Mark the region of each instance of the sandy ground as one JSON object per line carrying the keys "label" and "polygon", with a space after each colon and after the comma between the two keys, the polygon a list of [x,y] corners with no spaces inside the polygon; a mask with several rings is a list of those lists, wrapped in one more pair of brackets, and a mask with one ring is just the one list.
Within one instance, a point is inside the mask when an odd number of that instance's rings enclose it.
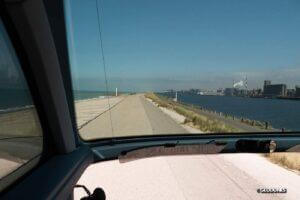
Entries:
{"label": "sandy ground", "polygon": [[103,113],[109,109],[109,105],[108,102],[110,103],[110,107],[113,107],[123,100],[126,96],[120,96],[116,97],[110,97],[108,101],[108,98],[98,99],[91,99],[78,101],[75,103],[75,107],[77,123],[78,128],[80,128],[87,123]]}
{"label": "sandy ground", "polygon": [[[171,199],[226,199],[230,200],[235,199],[293,199],[298,200],[300,196],[300,176],[296,174],[270,162],[261,155],[253,154],[221,154],[217,155],[207,155],[177,156],[148,158],[122,164],[117,160],[95,164],[88,167],[77,184],[83,184],[92,191],[97,187],[103,187],[109,200],[122,199],[141,199],[145,200],[150,199],[166,200]],[[114,108],[126,111],[130,113],[118,119],[121,124],[118,128],[120,132],[123,126],[127,131],[142,130],[144,127],[151,134],[168,133],[165,131],[181,131],[188,132],[188,129],[184,128],[180,125],[185,118],[170,110],[159,108],[151,103],[141,96],[133,96]],[[287,188],[287,194],[263,194],[256,191],[261,188]],[[80,199],[86,193],[80,189],[75,189],[74,193],[75,199]],[[96,128],[100,123],[100,119],[94,125]],[[131,120],[138,116],[140,120]],[[121,106],[126,104],[126,108]],[[95,129],[99,131],[99,127]]]}
{"label": "sandy ground", "polygon": [[80,133],[83,139],[89,140],[94,138],[122,136],[130,135],[151,134],[152,131],[150,122],[147,119],[147,115],[140,100],[137,96],[128,96],[119,104],[113,108],[108,112],[102,114],[94,120],[89,123],[81,129],[80,128]]}
{"label": "sandy ground", "polygon": [[13,171],[25,163],[29,160],[41,154],[43,144],[42,137],[30,137],[26,138],[14,138],[10,139],[0,140],[0,179],[4,176]]}
{"label": "sandy ground", "polygon": [[32,108],[23,109],[16,111],[10,112],[0,113],[0,179],[16,169],[25,163],[29,160],[38,155],[42,152],[42,131],[36,111],[34,107],[30,107]]}
{"label": "sandy ground", "polygon": [[40,136],[42,135],[42,131],[41,129],[39,120],[35,108],[31,107],[31,108],[5,113],[0,113],[0,138],[14,137],[19,136],[17,137],[28,136]]}
{"label": "sandy ground", "polygon": [[187,133],[188,131],[179,125],[176,121],[171,118],[161,110],[145,99],[143,95],[139,94],[137,95],[130,95],[127,97],[120,103],[111,109],[110,112],[105,112],[82,128],[80,129],[80,133],[82,138],[88,140],[97,138],[110,137],[117,137],[135,135],[146,135],[169,134],[178,134]]}

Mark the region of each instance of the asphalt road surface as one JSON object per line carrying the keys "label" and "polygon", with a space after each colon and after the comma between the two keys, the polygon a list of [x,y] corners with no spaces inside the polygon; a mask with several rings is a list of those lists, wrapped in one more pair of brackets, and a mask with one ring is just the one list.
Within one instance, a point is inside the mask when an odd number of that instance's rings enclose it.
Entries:
{"label": "asphalt road surface", "polygon": [[80,133],[83,139],[90,139],[106,137],[116,137],[134,135],[149,135],[166,134],[187,133],[187,131],[178,124],[171,118],[151,103],[145,99],[145,98],[141,93],[136,95],[131,95],[127,97],[109,111],[104,113],[80,129]]}
{"label": "asphalt road surface", "polygon": [[[294,172],[292,172],[270,162],[261,155],[253,154],[220,154],[218,155],[204,155],[178,156],[147,158],[126,163],[119,163],[118,160],[105,162],[92,165],[85,171],[78,184],[83,184],[92,191],[97,187],[101,187],[106,191],[107,199],[114,200],[121,199],[166,200],[170,199],[174,200],[181,199],[185,200],[202,199],[226,199],[230,200],[239,199],[300,199],[300,176]],[[84,129],[83,136],[88,138],[114,136],[120,136],[130,134],[137,135],[171,133],[184,133],[186,131],[166,114],[149,102],[141,95],[129,96],[111,110],[113,128],[111,130],[108,112],[98,118],[82,129]],[[257,189],[287,189],[287,193],[283,194],[267,194],[259,193]],[[85,195],[84,191],[80,189],[74,189],[75,200]]]}

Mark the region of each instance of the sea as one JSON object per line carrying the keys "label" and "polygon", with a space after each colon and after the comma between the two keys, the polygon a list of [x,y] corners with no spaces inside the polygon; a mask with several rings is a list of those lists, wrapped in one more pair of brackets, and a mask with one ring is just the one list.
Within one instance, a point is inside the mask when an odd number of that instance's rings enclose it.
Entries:
{"label": "sea", "polygon": [[[226,96],[207,96],[194,94],[182,93],[178,93],[177,101],[187,104],[199,106],[208,110],[220,112],[234,116],[239,117],[247,118],[252,120],[256,120],[264,122],[268,122],[275,128],[279,129],[284,128],[290,131],[300,131],[300,101],[291,100],[275,99],[253,98],[244,97]],[[174,94],[168,93],[160,93],[163,95],[174,98]]]}
{"label": "sea", "polygon": [[[0,113],[18,110],[30,107],[34,106],[33,105],[33,103],[30,92],[29,90],[19,89],[0,89]],[[96,91],[73,91],[75,101],[80,101],[85,99],[104,98],[107,96],[112,96],[116,94],[114,92]]]}
{"label": "sea", "polygon": [[107,96],[113,96],[116,94],[113,92],[97,91],[73,91],[74,99],[76,101],[88,99],[101,98],[105,98]]}
{"label": "sea", "polygon": [[17,89],[0,89],[0,112],[6,111],[19,109],[32,106],[33,103],[32,102],[31,96],[29,90]]}

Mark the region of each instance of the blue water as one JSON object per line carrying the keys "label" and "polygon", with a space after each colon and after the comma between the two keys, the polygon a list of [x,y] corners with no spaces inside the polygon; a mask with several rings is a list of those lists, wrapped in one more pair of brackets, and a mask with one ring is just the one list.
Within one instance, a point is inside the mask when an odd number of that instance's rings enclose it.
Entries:
{"label": "blue water", "polygon": [[[0,111],[13,109],[17,108],[21,108],[27,106],[33,105],[33,103],[30,92],[29,90],[19,89],[0,89]],[[77,100],[96,98],[102,97],[107,95],[113,95],[116,93],[112,92],[108,92],[108,93],[101,91],[97,92],[91,91],[74,91],[74,99]]]}
{"label": "blue water", "polygon": [[3,110],[5,110],[11,108],[15,108],[27,106],[33,104],[32,102],[31,95],[29,91],[30,90],[16,89],[0,89],[0,111]]}
{"label": "blue water", "polygon": [[81,100],[86,99],[97,98],[102,97],[108,95],[115,95],[115,93],[113,92],[107,92],[109,93],[102,91],[73,91],[74,96],[74,100]]}
{"label": "blue water", "polygon": [[287,130],[298,131],[300,130],[300,101],[286,100],[273,99],[251,98],[236,97],[226,96],[204,96],[192,94],[179,93],[178,96],[178,101],[185,103],[197,105],[207,109],[215,111],[229,114],[234,116],[247,118],[262,121],[266,121],[271,123],[274,128],[286,128]]}

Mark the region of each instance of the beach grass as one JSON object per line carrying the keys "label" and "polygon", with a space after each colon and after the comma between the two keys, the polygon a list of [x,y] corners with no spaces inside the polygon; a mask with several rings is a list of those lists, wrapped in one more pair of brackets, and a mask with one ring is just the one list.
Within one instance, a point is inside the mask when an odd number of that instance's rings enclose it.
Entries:
{"label": "beach grass", "polygon": [[240,132],[242,131],[238,129],[227,124],[226,124],[222,121],[215,119],[212,117],[205,116],[195,112],[195,111],[192,110],[195,109],[185,105],[183,105],[177,102],[172,101],[165,97],[151,93],[146,93],[145,97],[150,99],[156,103],[159,107],[164,107],[173,110],[179,114],[184,116],[186,118],[184,122],[184,124],[186,124],[198,129],[206,133],[225,133]]}
{"label": "beach grass", "polygon": [[292,170],[296,170],[300,172],[300,153],[296,152],[282,152],[284,153],[278,152],[274,152],[276,153],[265,154],[265,157],[272,162],[279,165]]}

